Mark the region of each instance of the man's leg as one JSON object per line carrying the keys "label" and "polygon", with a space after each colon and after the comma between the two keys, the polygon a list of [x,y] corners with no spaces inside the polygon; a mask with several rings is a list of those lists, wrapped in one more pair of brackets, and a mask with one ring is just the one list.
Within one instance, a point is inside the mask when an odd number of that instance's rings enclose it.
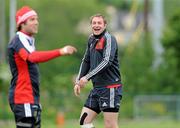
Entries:
{"label": "man's leg", "polygon": [[31,117],[21,117],[17,115],[15,115],[16,123],[16,127],[19,128],[40,128],[41,126],[41,121],[39,113],[38,115]]}
{"label": "man's leg", "polygon": [[16,115],[16,128],[34,128],[34,124],[35,120],[33,117],[22,117],[24,118],[18,117]]}
{"label": "man's leg", "polygon": [[103,112],[104,120],[105,128],[118,128],[118,113],[116,112]]}
{"label": "man's leg", "polygon": [[100,100],[100,107],[103,112],[105,128],[118,128],[118,117],[120,105],[121,97],[122,99],[121,90],[122,92],[120,85],[119,87],[111,88],[105,88],[100,91],[103,93],[99,95],[101,95]]}
{"label": "man's leg", "polygon": [[94,119],[97,115],[98,114],[94,111],[86,107],[83,107],[80,118],[80,122],[81,128],[94,128],[93,124],[92,123]]}
{"label": "man's leg", "polygon": [[11,108],[13,111],[15,117],[16,127],[19,128],[40,128],[41,126],[41,110],[40,105],[33,105],[27,104],[29,105],[24,104],[20,104],[16,105],[15,104],[11,104]]}

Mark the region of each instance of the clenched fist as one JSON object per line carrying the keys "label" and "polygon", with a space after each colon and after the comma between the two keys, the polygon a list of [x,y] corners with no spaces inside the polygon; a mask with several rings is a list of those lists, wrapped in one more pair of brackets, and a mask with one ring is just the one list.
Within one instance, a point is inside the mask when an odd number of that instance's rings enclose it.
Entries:
{"label": "clenched fist", "polygon": [[61,55],[70,55],[78,51],[77,50],[75,47],[74,47],[70,45],[66,45],[68,46],[64,46],[63,48],[59,49]]}

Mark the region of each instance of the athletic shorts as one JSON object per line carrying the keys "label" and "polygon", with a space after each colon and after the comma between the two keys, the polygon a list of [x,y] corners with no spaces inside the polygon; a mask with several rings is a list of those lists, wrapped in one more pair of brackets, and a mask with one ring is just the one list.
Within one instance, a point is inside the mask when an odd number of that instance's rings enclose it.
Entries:
{"label": "athletic shorts", "polygon": [[120,102],[122,98],[122,86],[118,86],[120,87],[109,88],[105,87],[98,88],[94,88],[91,90],[89,95],[84,106],[96,112],[96,113],[100,113],[101,111],[106,112],[118,112],[120,107]]}
{"label": "athletic shorts", "polygon": [[10,104],[11,110],[13,111],[15,119],[16,125],[17,128],[40,128],[41,126],[41,105],[30,104],[28,103],[26,104]]}

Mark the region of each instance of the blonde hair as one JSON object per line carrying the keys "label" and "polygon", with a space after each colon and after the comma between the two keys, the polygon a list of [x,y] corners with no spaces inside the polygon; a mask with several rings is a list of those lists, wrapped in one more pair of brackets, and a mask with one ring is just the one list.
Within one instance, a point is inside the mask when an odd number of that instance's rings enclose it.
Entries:
{"label": "blonde hair", "polygon": [[90,25],[92,23],[92,19],[95,17],[101,17],[103,20],[105,24],[107,24],[107,20],[106,20],[105,16],[99,13],[96,14],[90,17]]}

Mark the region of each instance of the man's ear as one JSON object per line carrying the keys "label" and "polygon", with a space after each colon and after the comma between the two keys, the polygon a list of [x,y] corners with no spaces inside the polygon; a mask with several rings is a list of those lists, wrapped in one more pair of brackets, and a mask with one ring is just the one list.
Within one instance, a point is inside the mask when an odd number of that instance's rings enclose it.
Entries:
{"label": "man's ear", "polygon": [[103,26],[106,28],[107,27],[107,23]]}

